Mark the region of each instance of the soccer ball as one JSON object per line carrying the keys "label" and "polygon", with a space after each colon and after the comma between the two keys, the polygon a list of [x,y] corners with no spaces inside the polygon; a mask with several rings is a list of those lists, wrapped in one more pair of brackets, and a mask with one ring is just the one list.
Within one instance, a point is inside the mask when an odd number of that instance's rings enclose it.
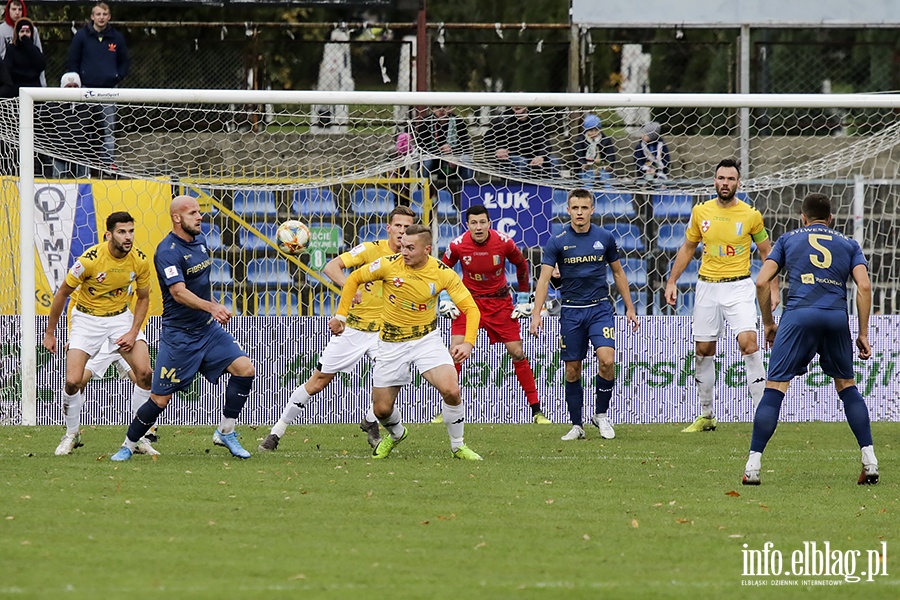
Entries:
{"label": "soccer ball", "polygon": [[289,255],[297,255],[303,252],[310,240],[310,229],[303,223],[296,220],[289,220],[282,223],[278,228],[276,234],[276,239],[279,249]]}

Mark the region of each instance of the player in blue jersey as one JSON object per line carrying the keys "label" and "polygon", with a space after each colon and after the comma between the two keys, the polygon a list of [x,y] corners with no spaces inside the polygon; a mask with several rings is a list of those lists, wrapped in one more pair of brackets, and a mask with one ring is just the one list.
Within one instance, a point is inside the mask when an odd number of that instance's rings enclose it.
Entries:
{"label": "player in blue jersey", "polygon": [[547,297],[549,282],[557,265],[560,273],[562,305],[559,322],[561,359],[565,362],[565,396],[573,428],[560,439],[569,441],[584,438],[582,409],[583,405],[582,363],[587,355],[588,341],[593,345],[600,368],[596,380],[596,410],[591,420],[605,440],[615,438],[615,432],[607,415],[615,379],[615,343],[614,310],[610,300],[607,279],[607,265],[612,271],[616,287],[625,304],[627,318],[633,332],[639,328],[626,275],[620,263],[616,241],[611,232],[590,222],[595,207],[593,194],[584,188],[571,191],[566,204],[571,223],[559,234],[553,237],[543,249],[541,270],[535,293],[535,301],[530,328],[531,335],[538,336],[542,327],[541,309]]}
{"label": "player in blue jersey", "polygon": [[[749,456],[742,481],[743,485],[760,485],[761,455],[775,430],[781,405],[792,378],[805,373],[811,360],[818,354],[823,372],[834,379],[835,388],[843,404],[848,423],[861,449],[862,471],[858,479],[858,484],[875,484],[878,480],[878,466],[874,451],[868,410],[854,380],[853,350],[847,308],[847,280],[852,277],[857,289],[858,334],[856,344],[861,359],[870,359],[871,349],[868,339],[868,327],[872,298],[866,260],[857,242],[828,227],[832,219],[830,200],[824,194],[814,193],[803,198],[801,211],[802,227],[785,234],[778,239],[759,273],[756,285],[767,345],[772,347],[765,391],[756,410]],[[769,302],[770,282],[782,269],[786,269],[789,291],[780,323],[776,325]]]}
{"label": "player in blue jersey", "polygon": [[202,216],[197,201],[189,196],[178,196],[171,202],[170,211],[173,231],[165,237],[157,247],[154,261],[163,297],[162,329],[149,400],[138,409],[129,427],[123,446],[110,458],[116,462],[131,459],[136,443],[151,427],[168,404],[173,394],[189,387],[198,371],[213,384],[227,371],[231,376],[226,387],[223,417],[212,438],[214,444],[224,446],[236,457],[245,459],[251,456],[239,443],[234,424],[249,395],[255,374],[252,362],[233,337],[221,327],[233,316],[227,308],[213,300],[210,279],[211,261],[207,244],[201,233]]}

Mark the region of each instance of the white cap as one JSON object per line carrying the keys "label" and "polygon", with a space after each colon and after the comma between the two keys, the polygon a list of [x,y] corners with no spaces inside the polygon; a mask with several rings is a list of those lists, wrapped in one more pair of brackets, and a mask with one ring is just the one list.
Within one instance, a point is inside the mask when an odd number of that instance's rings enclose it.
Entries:
{"label": "white cap", "polygon": [[63,74],[60,81],[60,87],[66,87],[74,83],[76,87],[81,87],[81,82],[80,75],[76,72],[68,72]]}

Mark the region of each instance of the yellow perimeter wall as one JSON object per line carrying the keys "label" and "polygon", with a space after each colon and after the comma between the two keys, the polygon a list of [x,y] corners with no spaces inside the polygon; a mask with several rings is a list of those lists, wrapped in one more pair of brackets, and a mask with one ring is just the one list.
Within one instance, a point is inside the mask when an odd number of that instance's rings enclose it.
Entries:
{"label": "yellow perimeter wall", "polygon": [[[135,246],[152,258],[158,244],[171,230],[169,207],[172,197],[172,186],[165,183],[135,180],[102,181],[84,180],[77,182],[66,182],[35,180],[36,191],[40,186],[74,184],[89,185],[89,191],[81,187],[83,197],[87,191],[93,199],[94,222],[88,224],[92,231],[81,230],[76,234],[86,243],[96,243],[102,240],[107,216],[115,211],[126,211],[135,217]],[[0,204],[3,213],[0,217],[0,314],[19,314],[19,203],[18,178],[2,177],[0,181]],[[47,315],[55,290],[51,290],[36,247],[35,251],[36,279],[36,310],[38,315]],[[152,286],[150,315],[160,315],[162,310],[158,280],[155,276],[151,278]],[[41,240],[36,240],[36,246],[41,246]],[[70,263],[78,256],[69,258]]]}

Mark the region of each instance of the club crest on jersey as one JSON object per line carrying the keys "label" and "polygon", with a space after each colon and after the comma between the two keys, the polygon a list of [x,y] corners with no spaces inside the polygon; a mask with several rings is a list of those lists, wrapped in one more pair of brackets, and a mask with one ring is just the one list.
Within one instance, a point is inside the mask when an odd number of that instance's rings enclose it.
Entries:
{"label": "club crest on jersey", "polygon": [[201,251],[202,253],[207,254],[208,252],[204,244],[202,244],[200,245]]}
{"label": "club crest on jersey", "polygon": [[398,288],[402,286],[404,282],[404,280],[400,277],[394,277],[392,281],[393,285]]}
{"label": "club crest on jersey", "polygon": [[463,256],[462,259],[463,263],[467,265],[468,265],[471,263],[472,257],[470,256]]}
{"label": "club crest on jersey", "polygon": [[703,220],[701,224],[701,230],[704,234],[705,233],[709,230],[710,226],[710,221],[708,220]]}
{"label": "club crest on jersey", "polygon": [[97,283],[101,283],[105,280],[107,275],[106,272],[100,272],[96,277]]}
{"label": "club crest on jersey", "polygon": [[434,283],[429,283],[429,285],[430,295],[433,296],[437,295],[437,291],[436,286]]}
{"label": "club crest on jersey", "polygon": [[129,275],[129,281],[134,281],[136,277],[136,273],[134,272],[130,272]]}
{"label": "club crest on jersey", "polygon": [[494,267],[500,264],[501,257],[498,255],[493,255],[492,258]]}
{"label": "club crest on jersey", "polygon": [[595,241],[593,245],[593,249],[598,250],[603,250],[604,246],[603,245],[600,241]]}
{"label": "club crest on jersey", "polygon": [[743,224],[742,222],[738,222],[735,224],[736,228],[736,234],[737,236],[741,236],[743,231]]}

